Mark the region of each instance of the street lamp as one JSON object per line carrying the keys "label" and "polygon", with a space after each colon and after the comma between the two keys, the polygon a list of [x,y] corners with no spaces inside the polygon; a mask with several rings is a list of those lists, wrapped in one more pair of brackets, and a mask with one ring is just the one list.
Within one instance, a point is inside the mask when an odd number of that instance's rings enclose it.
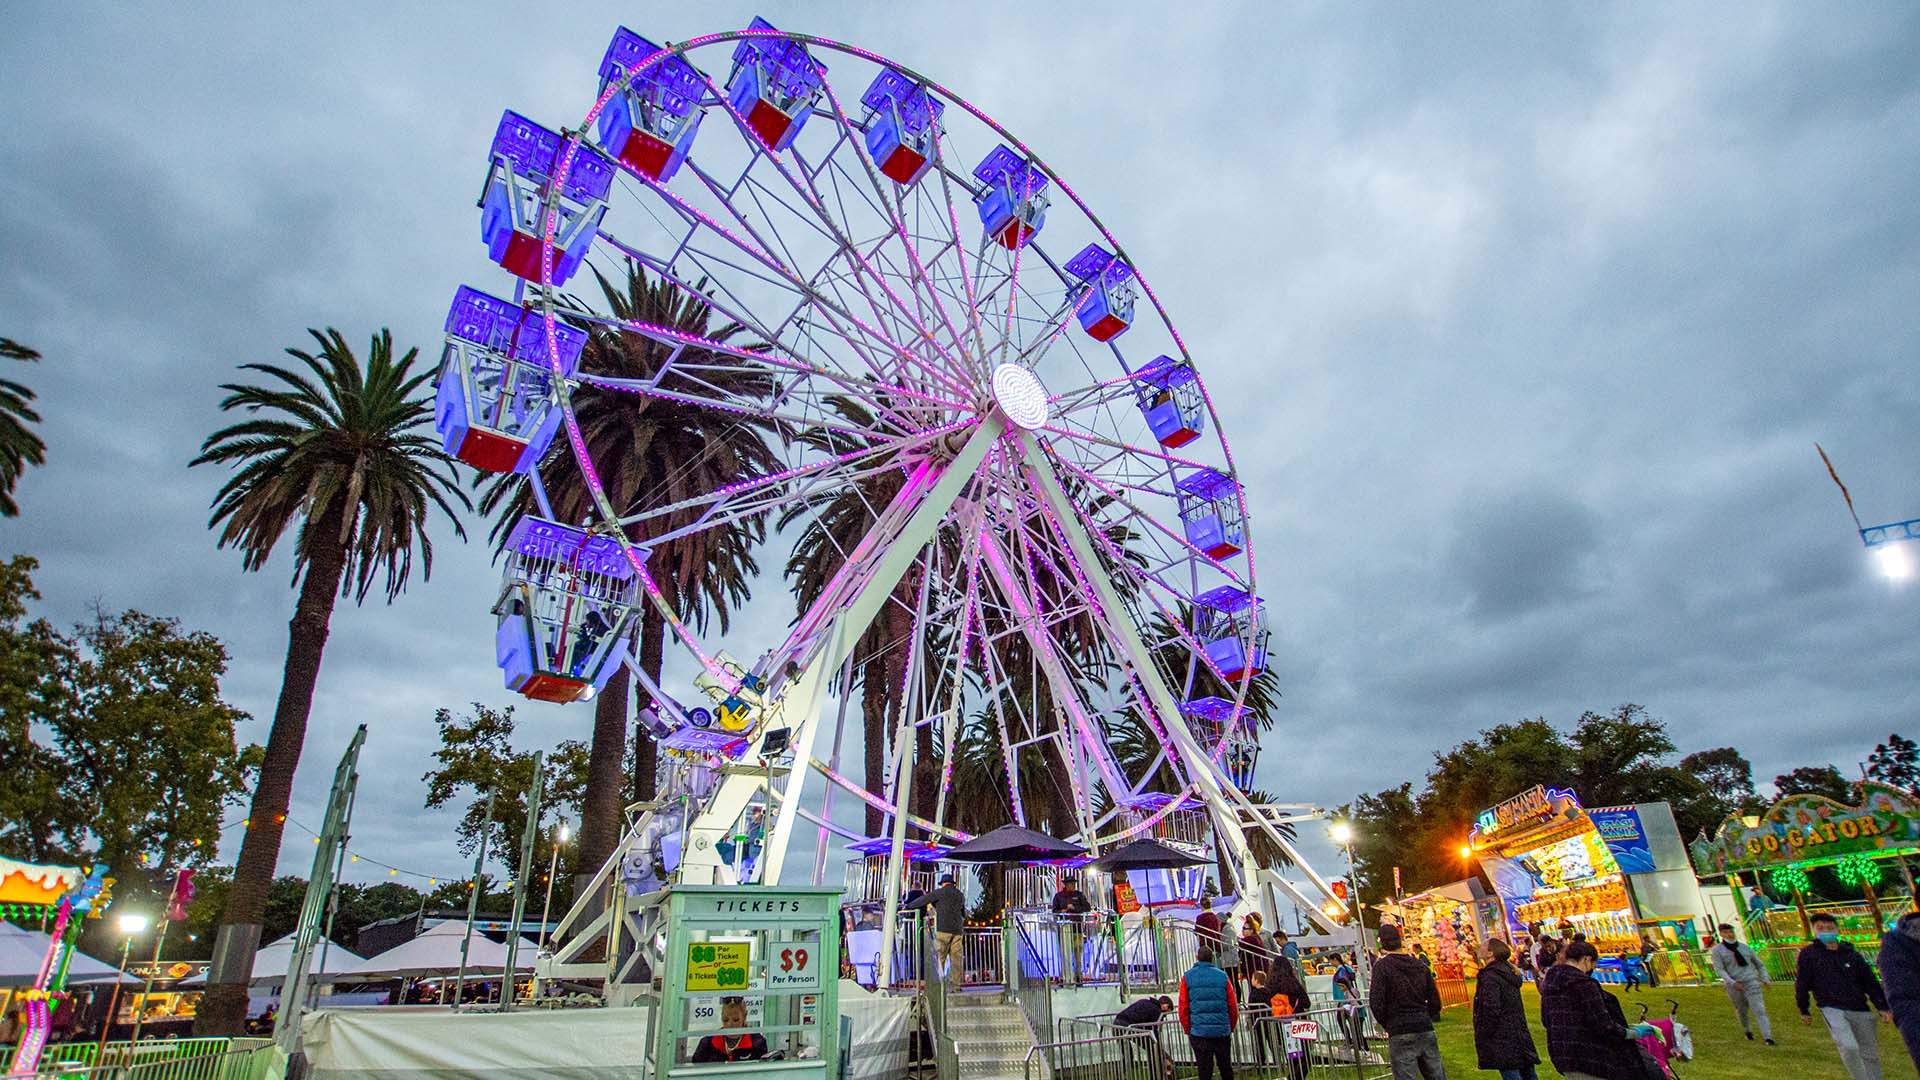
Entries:
{"label": "street lamp", "polygon": [[557,861],[559,849],[569,839],[569,827],[565,819],[560,819],[552,848],[543,905],[540,936],[536,947],[543,950],[547,934],[551,900],[554,882],[557,872]]}
{"label": "street lamp", "polygon": [[100,1059],[116,1012],[121,983],[126,976],[130,950],[134,938],[146,931],[149,925],[148,917],[140,913],[124,912],[117,917],[116,925],[123,938],[123,943],[119,966],[120,977],[115,980],[110,996],[109,1005],[102,1026],[95,1057],[97,1063]]}
{"label": "street lamp", "polygon": [[1354,962],[1356,982],[1355,995],[1359,1001],[1366,1002],[1368,967],[1366,963],[1364,907],[1359,896],[1356,863],[1352,846],[1355,834],[1350,822],[1342,820],[1332,822],[1328,833],[1331,840],[1343,848],[1348,866],[1348,903],[1351,908],[1355,930],[1355,947]]}

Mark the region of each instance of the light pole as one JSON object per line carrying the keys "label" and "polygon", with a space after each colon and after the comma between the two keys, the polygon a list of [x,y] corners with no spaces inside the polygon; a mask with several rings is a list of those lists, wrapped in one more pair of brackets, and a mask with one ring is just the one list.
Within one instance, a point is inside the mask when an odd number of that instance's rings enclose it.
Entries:
{"label": "light pole", "polygon": [[560,846],[567,842],[569,835],[569,829],[565,818],[558,822],[557,830],[552,848],[543,905],[540,936],[537,947],[543,951],[548,929],[548,922],[554,881],[557,871],[557,860]]}
{"label": "light pole", "polygon": [[1352,847],[1354,831],[1350,823],[1343,821],[1334,821],[1329,828],[1329,837],[1343,848],[1348,866],[1349,901],[1356,930],[1356,945],[1354,957],[1356,981],[1355,992],[1360,1003],[1367,1001],[1367,978],[1369,973],[1366,958],[1364,908],[1359,895],[1356,865]]}
{"label": "light pole", "polygon": [[119,966],[120,976],[114,982],[106,1015],[103,1022],[95,1056],[96,1064],[100,1061],[116,1011],[121,984],[125,977],[131,945],[134,938],[145,931],[148,926],[148,917],[137,913],[121,913],[117,919],[117,928],[124,938]]}

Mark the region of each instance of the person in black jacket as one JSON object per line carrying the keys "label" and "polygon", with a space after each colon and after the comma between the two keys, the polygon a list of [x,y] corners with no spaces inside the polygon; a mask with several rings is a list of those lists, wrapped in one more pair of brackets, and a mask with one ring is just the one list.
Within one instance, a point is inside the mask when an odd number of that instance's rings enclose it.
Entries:
{"label": "person in black jacket", "polygon": [[1920,912],[1909,912],[1900,919],[1894,930],[1885,936],[1878,955],[1878,966],[1890,1011],[1915,1064],[1920,1070]]}
{"label": "person in black jacket", "polygon": [[1577,941],[1567,945],[1560,963],[1549,969],[1541,981],[1542,1022],[1546,1032],[1549,1058],[1567,1080],[1627,1080],[1643,1076],[1641,1052],[1617,999],[1603,988],[1591,975],[1598,963],[1598,953],[1590,942]]}
{"label": "person in black jacket", "polygon": [[1368,1004],[1374,1018],[1389,1034],[1389,1059],[1394,1080],[1447,1080],[1432,1022],[1441,1015],[1442,1005],[1432,972],[1425,963],[1405,952],[1401,927],[1386,924],[1378,932],[1378,943],[1382,954],[1373,966]]}
{"label": "person in black jacket", "polygon": [[1828,913],[1819,913],[1810,920],[1817,940],[1801,949],[1796,962],[1795,999],[1803,1024],[1812,1024],[1808,998],[1818,1005],[1851,1080],[1882,1080],[1873,1009],[1890,1022],[1885,994],[1868,964],[1850,944],[1840,941],[1837,918]]}
{"label": "person in black jacket", "polygon": [[1485,946],[1473,1004],[1474,1036],[1479,1068],[1499,1072],[1502,1080],[1538,1080],[1536,1066],[1540,1059],[1531,1034],[1521,997],[1524,976],[1510,961],[1512,949],[1505,941],[1493,937]]}

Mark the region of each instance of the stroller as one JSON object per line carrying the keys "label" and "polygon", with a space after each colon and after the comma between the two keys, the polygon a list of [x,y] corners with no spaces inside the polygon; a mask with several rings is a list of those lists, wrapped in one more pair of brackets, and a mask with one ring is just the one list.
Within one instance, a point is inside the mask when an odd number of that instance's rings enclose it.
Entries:
{"label": "stroller", "polygon": [[1649,1025],[1655,1033],[1642,1036],[1637,1040],[1642,1048],[1664,1072],[1666,1077],[1677,1080],[1678,1074],[1673,1067],[1673,1061],[1691,1061],[1693,1057],[1693,1041],[1690,1029],[1677,1019],[1678,1001],[1668,998],[1669,1012],[1666,1017],[1647,1020],[1648,1008],[1644,1003],[1640,1005],[1637,1023]]}

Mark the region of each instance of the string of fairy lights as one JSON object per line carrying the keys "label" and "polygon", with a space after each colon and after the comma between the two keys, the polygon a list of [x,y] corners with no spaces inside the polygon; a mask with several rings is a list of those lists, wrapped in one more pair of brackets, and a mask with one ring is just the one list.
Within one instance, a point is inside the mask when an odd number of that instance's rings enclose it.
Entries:
{"label": "string of fairy lights", "polygon": [[[362,865],[387,871],[385,877],[392,879],[407,878],[425,882],[429,889],[436,888],[443,882],[463,882],[470,890],[474,884],[469,874],[430,873],[409,868],[377,858],[347,846],[348,865]],[[280,824],[288,825],[309,836],[314,844],[320,844],[321,838],[317,831],[285,813],[280,813],[275,816]],[[222,824],[222,831],[237,826],[251,829],[251,817],[238,817]],[[511,887],[512,881],[507,881],[507,887]]]}

